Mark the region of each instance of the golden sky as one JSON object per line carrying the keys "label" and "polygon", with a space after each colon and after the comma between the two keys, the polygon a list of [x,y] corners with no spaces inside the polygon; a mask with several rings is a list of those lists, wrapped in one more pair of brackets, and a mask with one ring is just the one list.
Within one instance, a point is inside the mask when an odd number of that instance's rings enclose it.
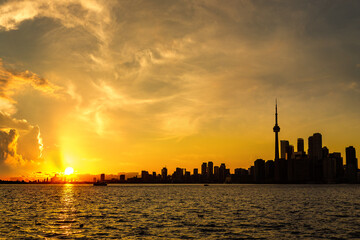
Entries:
{"label": "golden sky", "polygon": [[333,152],[344,153],[345,147],[352,145],[359,150],[360,137],[360,1],[166,1],[150,1],[40,0],[36,1],[20,0],[0,2],[0,179],[12,176],[31,176],[39,172],[52,175],[70,166],[78,173],[99,173],[138,172],[142,170],[158,171],[166,165],[171,173],[177,166],[191,170],[205,161],[213,161],[216,166],[224,162],[232,170],[237,167],[248,168],[257,158],[274,159],[274,101],[278,99],[280,139],[286,139],[295,145],[298,137],[306,139],[315,132],[322,132],[324,144]]}

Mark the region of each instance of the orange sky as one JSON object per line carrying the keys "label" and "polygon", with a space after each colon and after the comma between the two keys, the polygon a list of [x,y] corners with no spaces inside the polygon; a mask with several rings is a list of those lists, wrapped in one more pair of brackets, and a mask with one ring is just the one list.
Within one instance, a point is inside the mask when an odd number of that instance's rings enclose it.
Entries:
{"label": "orange sky", "polygon": [[359,15],[360,5],[358,1],[209,1],[59,1],[32,1],[22,0],[0,2],[0,179],[15,176],[31,176],[61,172],[70,165],[78,173],[105,173],[158,171],[166,165],[171,173],[177,166],[188,169],[199,168],[202,162],[213,161],[216,166],[224,162],[232,170],[237,167],[248,168],[257,158],[274,159],[274,101],[278,97],[279,111],[280,139],[286,139],[295,145],[298,137],[306,139],[315,132],[323,133],[323,142],[330,150],[344,153],[345,147],[352,145],[358,150],[360,145],[360,96]]}

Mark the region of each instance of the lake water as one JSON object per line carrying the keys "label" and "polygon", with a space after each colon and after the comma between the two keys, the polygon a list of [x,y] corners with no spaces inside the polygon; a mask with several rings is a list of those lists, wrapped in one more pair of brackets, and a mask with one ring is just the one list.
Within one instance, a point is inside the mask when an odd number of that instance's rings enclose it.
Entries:
{"label": "lake water", "polygon": [[89,185],[0,185],[0,239],[150,239],[231,239],[254,238],[274,239],[305,238],[360,238],[360,185],[211,185],[206,187],[202,185],[110,185],[106,187],[96,187]]}

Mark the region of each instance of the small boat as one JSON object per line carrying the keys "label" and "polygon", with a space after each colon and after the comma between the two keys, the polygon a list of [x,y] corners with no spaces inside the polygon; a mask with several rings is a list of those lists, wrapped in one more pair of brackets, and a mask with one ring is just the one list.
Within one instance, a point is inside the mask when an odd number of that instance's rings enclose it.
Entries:
{"label": "small boat", "polygon": [[204,184],[204,186],[210,186],[208,184]]}
{"label": "small boat", "polygon": [[107,183],[105,182],[96,182],[92,184],[94,185],[92,186],[107,186]]}

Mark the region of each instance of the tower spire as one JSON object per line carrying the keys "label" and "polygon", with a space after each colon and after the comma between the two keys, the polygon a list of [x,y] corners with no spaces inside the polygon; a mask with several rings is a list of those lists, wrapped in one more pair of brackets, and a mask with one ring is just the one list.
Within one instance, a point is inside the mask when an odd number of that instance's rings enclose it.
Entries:
{"label": "tower spire", "polygon": [[275,106],[275,125],[278,125],[278,119],[277,106],[277,99],[276,97]]}
{"label": "tower spire", "polygon": [[278,121],[277,104],[277,100],[276,98],[275,105],[275,125],[273,129],[273,130],[275,133],[275,160],[279,160],[279,147],[278,132],[280,132],[280,127],[278,125]]}

